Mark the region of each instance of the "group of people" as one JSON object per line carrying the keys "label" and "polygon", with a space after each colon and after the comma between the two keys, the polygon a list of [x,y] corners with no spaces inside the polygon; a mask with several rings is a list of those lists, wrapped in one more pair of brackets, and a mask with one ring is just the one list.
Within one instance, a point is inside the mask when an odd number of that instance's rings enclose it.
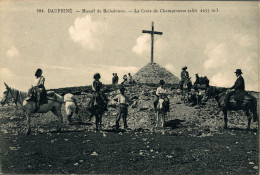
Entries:
{"label": "group of people", "polygon": [[[225,98],[224,102],[226,107],[228,107],[231,96],[234,95],[234,99],[236,100],[238,107],[243,101],[244,95],[243,95],[245,91],[245,87],[244,78],[242,77],[242,73],[243,74],[241,69],[236,69],[235,73],[237,78],[234,85],[229,89],[225,97]],[[181,75],[180,88],[182,89],[185,82],[190,80],[189,74],[187,70],[187,66],[183,66],[182,69]],[[196,75],[196,81],[198,84],[203,83],[208,87],[209,85],[209,81],[207,77],[199,77],[198,74],[194,74]]]}
{"label": "group of people", "polygon": [[118,73],[113,73],[112,76],[113,74],[112,80],[112,84],[118,84],[119,78],[117,74]]}
{"label": "group of people", "polygon": [[127,84],[125,83],[132,84],[133,83],[133,79],[131,74],[129,72],[127,77],[127,75],[124,75],[123,78],[123,82],[120,84]]}
{"label": "group of people", "polygon": [[[123,78],[123,80],[121,84],[127,84],[125,83],[132,84],[133,83],[133,79],[131,74],[129,72],[128,75],[124,75]],[[112,80],[112,84],[118,84],[119,78],[117,74],[118,73],[113,73],[112,76],[113,74]]]}
{"label": "group of people", "polygon": [[[45,81],[45,77],[41,74],[44,72],[40,69],[37,69],[35,76],[36,77],[32,89],[29,90],[29,97],[35,97],[36,106],[35,111],[37,112],[41,104],[48,103],[46,90],[44,85]],[[104,111],[108,110],[107,109],[108,98],[106,96],[102,91],[103,84],[100,80],[102,76],[98,73],[93,75],[94,80],[92,86],[93,93],[88,105],[88,111],[97,103],[97,99],[104,107]],[[124,128],[128,128],[126,119],[128,114],[128,110],[127,108],[130,104],[130,100],[125,94],[126,89],[122,85],[120,89],[120,94],[119,94],[113,98],[113,101],[117,101],[119,105],[117,118],[116,123],[117,130],[119,127],[119,121],[122,115],[123,116]],[[235,71],[237,78],[235,84],[231,87],[226,96],[225,100],[225,104],[228,106],[230,98],[233,95],[238,96],[241,92],[245,91],[245,87],[244,80],[242,76],[242,72],[240,68]],[[78,107],[77,102],[73,94],[61,94],[64,95],[65,109],[67,116],[68,121],[71,122],[71,118],[73,114],[73,112],[78,113]],[[165,86],[165,81],[160,79],[159,86],[156,91],[156,97],[154,101],[154,109],[158,104],[159,99],[164,99],[166,106],[166,111],[169,112],[170,110],[170,105]],[[189,74],[186,66],[183,66],[181,74],[181,79],[180,84],[182,85],[189,78]],[[128,81],[132,81],[132,77],[129,72],[128,77],[125,74],[123,82]],[[113,78],[113,83],[118,83],[118,77],[115,82]],[[234,98],[241,103],[242,99]],[[117,74],[113,72],[113,76],[117,76]]]}

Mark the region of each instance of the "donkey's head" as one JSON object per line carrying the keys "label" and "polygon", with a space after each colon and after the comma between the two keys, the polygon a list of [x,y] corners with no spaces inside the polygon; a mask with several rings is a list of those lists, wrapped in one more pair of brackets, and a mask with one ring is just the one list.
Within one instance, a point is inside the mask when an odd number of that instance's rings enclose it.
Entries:
{"label": "donkey's head", "polygon": [[6,87],[6,89],[3,93],[3,97],[0,103],[1,103],[2,106],[7,103],[10,99],[12,99],[11,91],[9,90],[11,90],[9,86],[5,83],[4,83]]}

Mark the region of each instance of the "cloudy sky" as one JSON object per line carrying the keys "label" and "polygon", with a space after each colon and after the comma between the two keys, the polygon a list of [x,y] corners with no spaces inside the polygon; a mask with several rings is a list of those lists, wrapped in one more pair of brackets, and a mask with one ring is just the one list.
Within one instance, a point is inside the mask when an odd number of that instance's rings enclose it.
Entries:
{"label": "cloudy sky", "polygon": [[[3,82],[17,89],[26,91],[32,84],[34,80],[34,74],[37,68],[42,68],[46,81],[46,89],[54,88],[89,85],[93,80],[93,75],[96,71],[101,73],[101,81],[106,84],[111,83],[112,73],[117,72],[121,81],[123,75],[129,72],[133,74],[150,62],[150,35],[142,34],[142,30],[151,30],[151,22],[154,21],[155,30],[164,33],[160,36],[155,36],[155,43],[154,58],[155,62],[163,66],[175,75],[180,78],[181,67],[186,65],[193,81],[196,73],[202,76],[208,76],[211,85],[223,86],[227,87],[232,86],[236,78],[234,72],[238,68],[242,69],[245,80],[247,90],[258,90],[258,7],[257,2],[165,2],[152,1],[136,2],[131,1],[97,2],[90,1],[86,2],[81,1],[73,2],[65,1],[57,3],[49,1],[36,2],[24,1],[20,2],[0,1],[0,37],[1,41],[0,54],[0,90],[4,89]],[[198,11],[193,13],[141,13],[133,13],[134,9],[140,10],[186,10],[194,8]],[[70,14],[48,14],[48,9],[56,9],[58,8],[71,8],[74,12]],[[117,9],[126,10],[127,13],[118,14],[112,13],[98,13],[96,9]],[[95,9],[96,13],[76,13],[82,9]],[[218,12],[200,13],[201,8],[218,10]],[[45,13],[37,13],[36,9],[44,9]]]}

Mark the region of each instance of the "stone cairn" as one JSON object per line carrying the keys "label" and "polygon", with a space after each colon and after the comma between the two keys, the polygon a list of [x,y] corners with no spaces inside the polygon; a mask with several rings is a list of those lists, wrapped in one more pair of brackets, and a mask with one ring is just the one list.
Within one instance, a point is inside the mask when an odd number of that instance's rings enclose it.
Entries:
{"label": "stone cairn", "polygon": [[138,71],[137,73],[133,75],[133,79],[138,83],[156,84],[158,84],[161,79],[163,79],[166,83],[167,84],[178,84],[180,80],[180,79],[164,68],[159,65],[155,63],[151,64],[152,63],[149,63]]}

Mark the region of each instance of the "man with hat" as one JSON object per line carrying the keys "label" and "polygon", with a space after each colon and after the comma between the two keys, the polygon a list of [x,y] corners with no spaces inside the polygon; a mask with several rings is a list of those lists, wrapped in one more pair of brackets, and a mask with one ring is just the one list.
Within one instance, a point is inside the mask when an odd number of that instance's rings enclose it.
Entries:
{"label": "man with hat", "polygon": [[165,83],[164,80],[160,80],[159,84],[161,85],[157,88],[156,93],[156,97],[154,103],[154,107],[155,109],[158,103],[160,98],[164,100],[166,103],[166,109],[168,113],[170,111],[169,104],[169,100],[167,96],[166,90],[164,86]]}
{"label": "man with hat", "polygon": [[120,89],[120,94],[119,94],[113,98],[113,100],[118,102],[119,105],[118,112],[116,119],[116,130],[119,130],[119,123],[121,116],[123,117],[124,127],[124,129],[127,129],[128,128],[127,123],[127,118],[126,120],[128,113],[128,107],[130,102],[129,98],[125,95],[125,90],[126,90],[123,85]]}
{"label": "man with hat", "polygon": [[187,70],[187,66],[183,66],[185,67],[182,67],[181,78],[180,85],[180,89],[183,90],[183,85],[185,81],[189,79],[189,75],[188,71],[185,70]]}
{"label": "man with hat", "polygon": [[[239,95],[243,94],[243,93],[245,90],[245,85],[243,77],[242,76],[241,77],[242,73],[241,69],[236,69],[236,72],[235,73],[237,77],[237,79],[235,83],[230,89],[225,98],[225,102],[224,100],[226,106],[228,106],[229,101],[231,96],[235,94],[235,100],[237,101],[238,105],[240,105],[243,99],[243,97],[239,98],[238,99]],[[234,91],[231,91],[232,90]]]}

